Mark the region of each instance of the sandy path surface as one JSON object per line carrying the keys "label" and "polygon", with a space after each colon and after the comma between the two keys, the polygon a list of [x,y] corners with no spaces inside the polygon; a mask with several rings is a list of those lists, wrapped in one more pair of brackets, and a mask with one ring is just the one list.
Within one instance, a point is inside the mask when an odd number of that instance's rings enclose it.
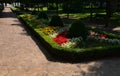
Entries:
{"label": "sandy path surface", "polygon": [[10,10],[9,8],[5,8],[2,15],[4,16],[0,18],[0,76],[120,76],[120,60],[119,58],[115,58],[100,60],[93,61],[87,62],[78,63],[60,62],[55,61],[52,57],[51,56],[47,56],[51,59],[53,59],[54,61],[52,61],[48,60],[42,51],[44,48],[38,46],[36,43],[27,32],[20,22]]}

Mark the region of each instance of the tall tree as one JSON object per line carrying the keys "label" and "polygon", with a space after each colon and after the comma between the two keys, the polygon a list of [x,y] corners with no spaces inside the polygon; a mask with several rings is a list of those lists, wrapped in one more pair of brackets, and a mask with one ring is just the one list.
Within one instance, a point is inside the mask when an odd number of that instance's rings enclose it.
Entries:
{"label": "tall tree", "polygon": [[113,13],[116,12],[117,6],[117,4],[118,0],[106,0],[106,23],[105,27],[108,27],[110,24],[110,19]]}

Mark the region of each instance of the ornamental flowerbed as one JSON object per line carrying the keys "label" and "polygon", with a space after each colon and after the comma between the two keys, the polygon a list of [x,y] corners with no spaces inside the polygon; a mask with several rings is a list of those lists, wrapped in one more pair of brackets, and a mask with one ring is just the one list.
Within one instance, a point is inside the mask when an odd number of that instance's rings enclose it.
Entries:
{"label": "ornamental flowerbed", "polygon": [[[40,40],[38,40],[42,42],[44,46],[47,50],[49,52],[56,57],[61,58],[59,59],[72,60],[76,60],[93,59],[105,57],[118,56],[120,55],[120,50],[119,52],[120,46],[120,36],[118,35],[113,34],[98,30],[93,29],[91,28],[87,28],[87,31],[83,29],[84,33],[83,31],[84,34],[82,35],[78,35],[81,33],[76,34],[77,32],[76,33],[72,33],[72,32],[69,34],[70,27],[72,27],[72,25],[64,26],[49,25],[49,20],[41,19],[37,19],[37,16],[32,15],[28,14],[26,14],[18,16],[24,21],[26,25],[33,29],[35,33],[37,33],[38,36],[39,34]],[[76,28],[74,31],[77,30]],[[85,36],[84,36],[85,34],[87,35]],[[75,25],[78,26],[80,25]],[[86,32],[88,33],[85,33],[84,32]],[[82,28],[84,28],[83,26]],[[73,35],[70,35],[71,34]],[[77,35],[74,35],[75,34]]]}

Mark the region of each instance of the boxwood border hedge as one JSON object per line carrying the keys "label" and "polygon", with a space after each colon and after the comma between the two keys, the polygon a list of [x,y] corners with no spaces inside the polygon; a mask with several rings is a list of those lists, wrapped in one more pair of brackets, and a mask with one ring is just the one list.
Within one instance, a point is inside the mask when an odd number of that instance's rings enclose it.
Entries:
{"label": "boxwood border hedge", "polygon": [[[47,36],[43,33],[37,29],[31,26],[33,25],[29,24],[29,22],[26,22],[26,20],[24,18],[20,17],[19,18],[31,32],[39,41],[41,44],[42,42],[42,44],[47,51],[48,52],[55,57],[61,60],[61,59],[64,60],[71,61],[75,61],[90,60],[99,59],[109,57],[119,57],[120,55],[120,45],[114,46],[96,47],[92,48],[81,49],[75,48],[77,49],[70,48],[72,49],[68,48],[63,48],[58,45],[54,42]],[[115,37],[120,39],[120,36],[118,35],[112,34],[105,32],[102,31],[101,33],[103,33],[107,34],[112,37]],[[97,31],[96,29],[95,31]],[[98,32],[100,32],[99,30]]]}

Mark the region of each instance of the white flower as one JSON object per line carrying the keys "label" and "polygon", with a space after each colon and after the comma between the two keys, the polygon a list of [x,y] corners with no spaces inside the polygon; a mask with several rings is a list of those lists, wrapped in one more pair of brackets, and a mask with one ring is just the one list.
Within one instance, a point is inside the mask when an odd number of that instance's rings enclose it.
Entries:
{"label": "white flower", "polygon": [[77,44],[78,44],[84,39],[81,37],[77,37],[79,38],[74,38],[70,39],[65,43],[64,43],[60,46],[67,48],[73,48],[77,46]]}
{"label": "white flower", "polygon": [[50,37],[55,38],[58,34],[59,33],[55,32],[51,34],[49,34]]}
{"label": "white flower", "polygon": [[70,41],[75,42],[80,42],[84,39],[81,37],[76,37],[78,38],[74,38],[70,39]]}
{"label": "white flower", "polygon": [[73,42],[69,41],[67,42],[62,44],[61,46],[67,48],[72,48],[76,46],[76,42]]}

